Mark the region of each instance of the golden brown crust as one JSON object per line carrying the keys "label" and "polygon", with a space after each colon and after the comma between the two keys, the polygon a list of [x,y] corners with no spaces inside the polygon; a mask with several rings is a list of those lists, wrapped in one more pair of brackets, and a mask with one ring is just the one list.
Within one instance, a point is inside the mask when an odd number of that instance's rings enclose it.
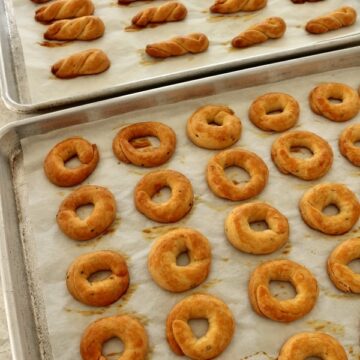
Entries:
{"label": "golden brown crust", "polygon": [[156,43],[150,44],[146,46],[146,53],[150,56],[158,58],[165,58],[173,56],[178,56],[190,53],[193,54],[204,52],[208,48],[209,44],[208,38],[205,34],[199,33],[193,33],[188,35],[182,36],[178,36],[174,37],[169,40]]}
{"label": "golden brown crust", "polygon": [[[106,306],[115,302],[127,291],[129,283],[129,275],[127,265],[123,256],[113,251],[99,251],[82,255],[76,258],[70,266],[67,272],[66,282],[68,290],[75,299],[87,305],[94,306]],[[93,282],[89,281],[90,276],[100,271],[111,271],[111,275],[105,279]]]}
{"label": "golden brown crust", "polygon": [[100,18],[95,16],[84,16],[84,17],[73,19],[69,19],[61,20],[57,21],[48,27],[47,31],[44,34],[44,38],[48,40],[55,40],[64,41],[77,40],[88,41],[93,40],[99,38],[104,35],[105,28],[104,24]]}
{"label": "golden brown crust", "polygon": [[252,11],[259,10],[263,8],[267,5],[267,0],[216,0],[215,4],[210,7],[210,11],[214,13],[220,13],[224,14],[237,12],[240,11]]}
{"label": "golden brown crust", "polygon": [[[194,288],[202,283],[207,277],[210,270],[211,260],[211,248],[208,239],[196,230],[185,228],[180,228],[169,232],[157,239],[153,245],[148,256],[148,269],[154,281],[160,286],[168,291],[177,292],[182,292]],[[187,252],[189,259],[189,263],[185,266],[178,266],[176,262],[177,257],[183,252]]]}
{"label": "golden brown crust", "polygon": [[[359,95],[355,90],[345,84],[337,83],[325,83],[319,85],[312,90],[309,97],[310,106],[313,112],[335,122],[343,122],[351,119],[357,115],[359,111]],[[332,103],[329,99],[336,99],[342,101],[339,103]]]}
{"label": "golden brown crust", "polygon": [[126,360],[145,360],[149,351],[148,346],[148,339],[145,328],[138,320],[131,316],[127,315],[120,315],[117,316],[102,318],[91,323],[85,330],[82,336],[80,347],[81,356],[83,360],[97,360],[105,359],[102,353],[102,347],[104,343],[113,338],[118,338],[124,343],[124,350],[120,358]]}
{"label": "golden brown crust", "polygon": [[[113,151],[117,158],[121,161],[139,166],[148,167],[155,167],[163,164],[171,158],[175,150],[176,144],[176,135],[172,129],[166,125],[158,122],[143,122],[130,125],[120,130],[115,137],[112,145]],[[136,148],[130,141],[147,136],[153,136],[158,138],[160,142],[160,146],[155,148],[146,147],[142,149]]]}
{"label": "golden brown crust", "polygon": [[[268,168],[262,159],[252,152],[239,148],[232,148],[234,149],[225,150],[217,154],[208,162],[207,171],[207,181],[210,188],[214,194],[220,197],[234,201],[245,200],[257,195],[263,190],[267,183],[268,177]],[[251,179],[244,184],[236,184],[227,178],[225,174],[224,169],[231,166],[237,166],[242,168],[249,173]]]}
{"label": "golden brown crust", "polygon": [[91,0],[57,0],[45,6],[38,8],[35,13],[35,19],[40,22],[47,23],[57,20],[65,19],[76,18],[93,14],[94,10],[94,6]]}
{"label": "golden brown crust", "polygon": [[323,16],[318,17],[309,21],[305,27],[307,31],[313,34],[320,34],[325,33],[329,31],[336,30],[343,27],[349,26],[355,23],[357,15],[355,9],[349,6],[344,6]]}
{"label": "golden brown crust", "polygon": [[317,357],[326,360],[346,360],[348,359],[345,351],[341,344],[334,338],[324,333],[318,332],[305,332],[296,334],[287,340],[282,347],[279,355],[278,360],[303,360],[312,357]]}
{"label": "golden brown crust", "polygon": [[187,11],[186,7],[182,4],[176,1],[172,1],[162,5],[158,7],[152,7],[141,11],[135,15],[132,19],[133,24],[139,27],[145,27],[151,23],[159,23],[179,21],[184,19],[187,15]]}
{"label": "golden brown crust", "polygon": [[101,73],[107,70],[110,66],[110,61],[106,54],[102,50],[98,49],[90,49],[88,50],[82,51],[69,56],[69,57],[60,60],[52,66],[51,70],[54,75],[59,78],[66,79],[74,78],[78,76],[90,75],[97,74]]}
{"label": "golden brown crust", "polygon": [[[249,118],[255,126],[263,130],[281,132],[289,129],[295,125],[298,120],[300,110],[298,102],[290,95],[283,93],[267,93],[257,98],[251,105],[249,109]],[[282,111],[279,113],[273,113],[276,111]]]}
{"label": "golden brown crust", "polygon": [[[57,222],[61,230],[69,237],[75,240],[88,240],[96,237],[106,230],[113,222],[116,216],[116,202],[114,197],[110,191],[103,187],[92,185],[84,185],[71,192],[63,201],[60,206],[57,215]],[[83,220],[77,216],[76,209],[87,204],[93,204],[94,208],[91,214]]]}
{"label": "golden brown crust", "polygon": [[232,39],[232,46],[236,48],[244,48],[258,44],[266,41],[270,39],[275,39],[279,38],[283,36],[286,30],[286,23],[282,18],[278,17],[271,17],[266,19],[260,23],[253,25]]}
{"label": "golden brown crust", "polygon": [[[338,235],[346,233],[354,226],[358,219],[360,214],[360,206],[355,194],[344,185],[333,183],[326,183],[324,184],[318,184],[307,191],[302,197],[299,204],[301,214],[303,219],[307,225],[314,229],[329,235]],[[326,215],[321,211],[329,205],[334,205],[339,209],[339,213],[335,215]]]}
{"label": "golden brown crust", "polygon": [[[226,106],[220,105],[208,105],[201,107],[194,112],[188,120],[187,125],[187,135],[194,144],[200,147],[208,149],[223,149],[232,145],[240,138],[242,127],[240,119],[234,115],[233,110]],[[216,126],[211,125],[214,122]]]}
{"label": "golden brown crust", "polygon": [[360,274],[354,272],[348,265],[352,260],[360,259],[360,238],[353,238],[343,242],[334,249],[330,255],[328,259],[327,266],[328,273],[330,278],[336,287],[340,290],[346,292],[350,292],[360,294]]}
{"label": "golden brown crust", "polygon": [[[225,221],[225,232],[228,240],[234,247],[241,251],[252,254],[269,254],[279,249],[288,241],[289,235],[289,227],[287,218],[276,209],[265,203],[247,203],[234,208],[227,217]],[[265,221],[269,228],[263,231],[255,231],[249,226],[253,222],[258,222]]]}
{"label": "golden brown crust", "polygon": [[[179,355],[185,355],[192,359],[205,360],[214,358],[224,351],[232,339],[235,328],[235,322],[232,314],[229,308],[224,302],[213,296],[206,294],[194,294],[187,297],[174,306],[167,318],[166,327],[166,334],[168,342],[173,352]],[[188,320],[193,319],[199,319],[201,318],[207,319],[209,323],[209,328],[206,334],[199,339],[194,336],[191,328],[188,324]]]}
{"label": "golden brown crust", "polygon": [[[138,211],[139,211],[147,217],[155,221],[163,223],[169,223],[176,222],[183,218],[191,209],[193,205],[194,197],[191,184],[189,180],[185,176],[178,172],[173,170],[160,170],[146,174],[138,183],[135,189],[134,196],[135,205]],[[171,195],[170,199],[162,203],[157,203],[152,201],[152,197],[162,189],[168,186],[171,190]]]}
{"label": "golden brown crust", "polygon": [[[77,185],[86,179],[95,169],[99,160],[99,153],[95,144],[91,144],[86,140],[80,137],[72,137],[74,138],[69,138],[59,143],[52,148],[46,157],[44,163],[44,170],[46,175],[51,182],[56,185],[65,187]],[[75,168],[67,168],[64,163],[74,157],[76,155],[81,163],[81,165]]]}
{"label": "golden brown crust", "polygon": [[349,160],[352,164],[356,166],[360,166],[360,148],[354,144],[360,140],[360,124],[354,124],[344,129],[340,136],[339,141],[339,147],[341,154]]}
{"label": "golden brown crust", "polygon": [[[272,159],[279,170],[285,174],[290,174],[305,180],[312,180],[317,179],[325,175],[330,170],[333,160],[333,153],[331,147],[324,139],[313,133],[306,131],[292,131],[284,134],[277,138],[272,145],[271,152]],[[309,149],[313,155],[309,158],[305,159],[297,158],[291,155],[291,149],[295,147],[301,147]]]}
{"label": "golden brown crust", "polygon": [[[317,281],[308,269],[301,265],[289,260],[274,260],[265,262],[256,268],[251,275],[248,288],[250,301],[255,312],[260,315],[279,322],[290,322],[298,319],[310,312],[315,305],[318,295],[318,290]],[[286,300],[279,300],[272,296],[269,287],[270,281],[286,281],[291,283],[296,290],[297,294],[294,298]]]}

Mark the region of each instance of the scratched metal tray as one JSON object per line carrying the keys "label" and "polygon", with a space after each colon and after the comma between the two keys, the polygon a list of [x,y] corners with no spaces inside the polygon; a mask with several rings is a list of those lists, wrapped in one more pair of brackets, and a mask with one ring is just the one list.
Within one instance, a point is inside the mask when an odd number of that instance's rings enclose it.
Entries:
{"label": "scratched metal tray", "polygon": [[[201,79],[119,97],[56,112],[12,123],[0,130],[0,205],[1,225],[0,236],[1,274],[12,353],[15,360],[52,359],[43,305],[38,294],[38,285],[34,279],[36,268],[32,255],[32,244],[29,229],[29,219],[25,212],[26,196],[21,140],[33,135],[44,134],[59,129],[78,124],[91,123],[118,115],[141,109],[151,109],[161,105],[178,103],[189,99],[202,98],[217,94],[225,94],[230,91],[243,89],[263,84],[269,84],[292,78],[352,67],[360,67],[360,47],[357,47],[288,61]],[[359,77],[359,71],[354,76]]]}

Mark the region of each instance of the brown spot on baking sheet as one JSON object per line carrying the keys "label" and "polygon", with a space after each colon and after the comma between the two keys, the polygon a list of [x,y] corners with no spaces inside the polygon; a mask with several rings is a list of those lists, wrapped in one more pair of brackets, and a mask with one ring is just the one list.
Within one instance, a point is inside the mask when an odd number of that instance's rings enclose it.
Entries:
{"label": "brown spot on baking sheet", "polygon": [[153,240],[163,235],[172,230],[178,229],[179,228],[178,226],[168,225],[159,225],[154,227],[144,228],[142,231],[143,237],[147,240]]}
{"label": "brown spot on baking sheet", "polygon": [[199,288],[202,289],[208,289],[213,287],[218,284],[222,282],[222,280],[220,279],[213,279],[209,281],[206,281],[208,282],[202,284]]}
{"label": "brown spot on baking sheet", "polygon": [[65,192],[63,191],[58,191],[57,193],[59,196],[64,197],[65,196]]}
{"label": "brown spot on baking sheet", "polygon": [[132,296],[134,294],[138,287],[138,284],[131,284],[127,290],[127,291],[119,300],[117,306],[120,308],[124,306],[128,303]]}
{"label": "brown spot on baking sheet", "polygon": [[63,309],[67,312],[77,313],[85,316],[100,315],[105,313],[108,309],[109,308],[101,308],[94,310],[96,309],[90,310],[86,310],[74,309],[66,307]]}
{"label": "brown spot on baking sheet", "polygon": [[100,239],[105,236],[109,234],[113,234],[118,228],[121,222],[121,218],[119,216],[114,220],[113,224],[100,235],[99,236]]}
{"label": "brown spot on baking sheet", "polygon": [[313,330],[318,331],[329,333],[338,336],[343,337],[345,333],[345,329],[343,325],[324,320],[310,320],[306,322],[308,326],[310,326]]}
{"label": "brown spot on baking sheet", "polygon": [[150,320],[148,317],[142,314],[140,314],[134,311],[123,311],[125,312],[119,311],[121,312],[117,312],[117,315],[127,315],[131,316],[135,318],[145,326],[149,324]]}
{"label": "brown spot on baking sheet", "polygon": [[141,60],[139,63],[139,64],[147,66],[150,65],[154,65],[163,61],[165,60],[163,59],[156,59],[151,57],[147,55],[144,49],[138,49],[137,52],[139,53]]}
{"label": "brown spot on baking sheet", "polygon": [[228,262],[230,259],[227,257],[222,257],[221,260],[225,262]]}
{"label": "brown spot on baking sheet", "polygon": [[57,47],[62,47],[68,45],[74,41],[53,42],[47,41],[43,41],[41,42],[37,42],[40,46],[52,48]]}
{"label": "brown spot on baking sheet", "polygon": [[258,351],[258,352],[248,355],[240,359],[241,360],[250,360],[254,357],[259,357],[257,356],[262,355],[266,358],[264,360],[266,359],[271,360],[276,360],[276,357],[271,356],[267,353],[263,351]]}
{"label": "brown spot on baking sheet", "polygon": [[340,299],[351,299],[353,300],[359,296],[356,294],[339,292],[334,292],[336,291],[334,287],[334,291],[330,290],[326,288],[320,287],[322,293],[331,298]]}
{"label": "brown spot on baking sheet", "polygon": [[282,254],[285,254],[286,255],[290,253],[292,248],[292,244],[289,242],[288,241],[282,249]]}

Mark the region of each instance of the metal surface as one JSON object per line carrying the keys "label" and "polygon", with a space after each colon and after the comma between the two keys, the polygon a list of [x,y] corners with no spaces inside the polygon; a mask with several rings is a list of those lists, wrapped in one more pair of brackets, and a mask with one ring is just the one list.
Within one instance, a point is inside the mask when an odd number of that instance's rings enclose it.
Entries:
{"label": "metal surface", "polygon": [[360,65],[360,47],[284,62],[207,78],[161,88],[86,105],[12,123],[0,130],[0,194],[1,209],[0,214],[3,227],[0,246],[1,256],[1,273],[12,352],[15,360],[42,359],[51,359],[51,349],[47,337],[47,329],[43,307],[37,286],[35,268],[32,264],[32,241],[29,220],[26,214],[26,193],[23,174],[21,140],[32,135],[44,134],[54,130],[74,125],[102,120],[118,115],[141,109],[153,108],[159,105],[177,103],[188,99],[199,98],[254,86],[317,73]]}

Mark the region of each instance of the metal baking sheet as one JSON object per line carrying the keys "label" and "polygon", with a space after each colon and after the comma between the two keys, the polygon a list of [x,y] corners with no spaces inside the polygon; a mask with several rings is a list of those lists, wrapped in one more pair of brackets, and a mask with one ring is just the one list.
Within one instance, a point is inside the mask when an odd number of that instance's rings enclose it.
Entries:
{"label": "metal baking sheet", "polygon": [[[5,0],[0,3],[1,56],[3,98],[8,107],[15,111],[31,112],[123,94],[208,75],[252,66],[258,64],[353,45],[360,43],[359,20],[353,26],[318,36],[307,34],[304,28],[305,23],[311,18],[342,6],[344,2],[340,0],[331,0],[295,5],[289,0],[269,0],[267,7],[262,10],[251,13],[238,13],[226,16],[210,14],[208,9],[213,1],[203,0],[195,2],[188,0],[183,1],[188,8],[189,14],[185,21],[160,26],[135,32],[124,32],[125,28],[134,14],[147,7],[161,5],[162,1],[136,2],[128,6],[117,6],[115,0],[94,0],[97,15],[103,18],[107,29],[104,37],[93,42],[72,42],[63,47],[47,48],[40,46],[45,26],[34,21],[33,16],[36,6],[29,0]],[[59,59],[81,50],[98,46],[107,52],[112,63],[111,68],[105,73],[97,76],[67,80],[59,80],[50,74],[50,66]],[[202,31],[207,34],[210,40],[210,47],[205,53],[194,56],[186,56],[158,61],[151,60],[143,51],[147,43],[166,39],[177,34],[185,34],[195,31]],[[246,49],[238,50],[231,49],[230,39],[249,26],[271,16],[281,16],[286,20],[288,27],[285,35],[281,40],[272,41]],[[360,5],[357,0],[348,0],[345,4],[353,6],[360,12]]]}
{"label": "metal baking sheet", "polygon": [[[320,76],[323,72],[336,71],[337,76],[331,76],[331,80],[339,80],[339,74],[343,72],[352,75],[355,82],[360,72],[360,48],[343,50],[226,74],[161,88],[86,105],[12,123],[0,130],[0,175],[1,227],[0,236],[1,273],[12,352],[14,360],[43,359],[54,359],[50,338],[46,305],[43,300],[41,283],[38,278],[39,264],[35,250],[37,229],[33,229],[29,209],[30,192],[35,190],[36,184],[28,184],[24,167],[24,155],[21,143],[34,136],[41,135],[46,136],[56,131],[65,131],[75,124],[80,129],[107,123],[116,117],[118,126],[135,112],[143,111],[143,117],[153,116],[157,113],[169,118],[172,108],[182,108],[188,102],[203,104],[215,97],[225,103],[230,96],[233,102],[237,91],[251,92],[257,86],[268,90],[278,87],[279,82],[295,80],[300,84],[305,76]],[[333,311],[324,312],[318,307],[305,320],[281,326],[287,335],[300,330],[308,329],[323,330],[343,339],[351,335],[351,341],[344,344],[351,360],[358,360],[360,355],[358,326],[359,320],[358,306],[354,308],[354,302],[358,301],[356,297],[337,292],[326,279],[320,283],[321,292],[319,302],[337,306],[346,306],[346,313],[356,325],[351,328],[344,326],[345,319],[333,319]],[[229,296],[233,299],[229,305],[233,308],[238,304],[243,308],[235,316],[238,323],[235,344],[249,334],[253,336],[251,343],[258,349],[258,354],[236,353],[238,358],[263,359],[273,359],[276,354],[267,355],[261,351],[271,342],[268,334],[278,334],[279,324],[260,318],[249,309],[246,291],[240,301],[232,297],[233,292],[229,287],[223,295],[217,293],[225,285],[216,281],[216,274],[203,290],[222,297]],[[327,237],[307,228],[309,239],[295,238],[299,228],[291,230],[291,245],[269,257],[286,257],[296,249],[311,259],[325,261],[329,249],[335,246],[338,242],[351,236],[356,236],[354,232],[338,237]],[[252,268],[267,257],[255,257],[233,251],[229,244],[227,257],[236,256],[236,261]],[[243,114],[244,137],[248,132],[257,132],[259,145],[277,135],[266,134],[252,126]],[[225,211],[223,200],[216,199],[207,191],[210,197],[206,203],[212,207],[220,205],[223,216],[238,203],[227,202]],[[166,342],[161,331],[161,339],[150,333],[150,339],[153,350],[152,360],[163,358],[155,356],[154,346],[161,343],[162,350],[167,349]],[[289,177],[287,182],[303,191],[312,184]],[[81,314],[74,314],[80,322],[89,323],[91,319],[107,315],[94,314],[83,319]],[[218,254],[214,253],[214,266],[218,270],[225,265]],[[242,322],[250,320],[256,326],[246,335]],[[315,244],[321,240],[325,248],[318,254],[313,252]],[[186,294],[171,294],[168,307]],[[323,262],[313,264],[317,273],[326,271]],[[347,163],[352,182],[358,170]],[[257,326],[261,323],[267,336],[257,333]],[[271,172],[276,181],[282,176],[272,167]],[[60,321],[65,314],[60,310],[53,315]],[[346,160],[337,155],[335,160],[346,165]],[[247,275],[236,286],[246,286]],[[335,126],[322,119],[314,119],[322,122],[324,126]],[[81,334],[77,338],[71,337],[77,346]],[[169,351],[167,359],[177,358]],[[162,307],[162,317],[166,316],[167,310]],[[218,359],[229,359],[225,353]],[[266,163],[272,166],[268,155]],[[348,124],[335,124],[342,128]],[[91,252],[91,248],[85,248],[84,252]],[[75,344],[62,344],[67,348]],[[235,278],[230,284],[238,283]],[[210,151],[205,157],[212,156]],[[75,256],[69,256],[69,262]],[[344,176],[344,183],[349,180]],[[74,354],[71,360],[79,355]],[[324,78],[330,78],[325,73]]]}

